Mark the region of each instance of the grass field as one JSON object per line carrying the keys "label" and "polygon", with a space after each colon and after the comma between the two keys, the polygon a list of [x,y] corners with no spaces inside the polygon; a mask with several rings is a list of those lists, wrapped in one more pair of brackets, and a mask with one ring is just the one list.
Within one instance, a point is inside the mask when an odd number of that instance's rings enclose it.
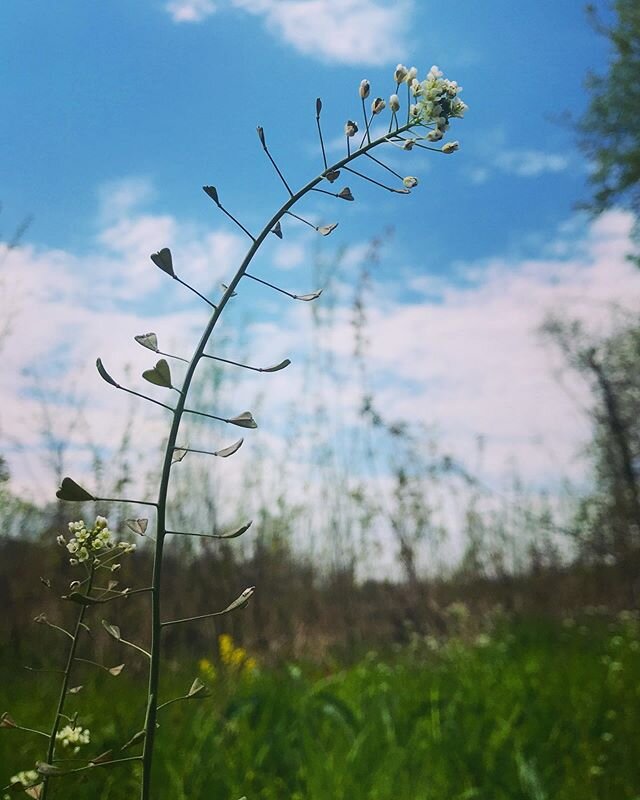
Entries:
{"label": "grass field", "polygon": [[[164,688],[167,697],[183,693],[197,673],[212,686],[212,697],[172,705],[163,712],[157,762],[156,797],[165,800],[236,800],[245,794],[249,800],[597,800],[640,800],[640,624],[632,614],[612,619],[592,614],[560,625],[528,621],[504,623],[490,635],[439,642],[419,639],[382,657],[371,652],[349,666],[288,664],[274,669],[253,664],[227,640],[221,654],[212,642],[211,661],[194,662],[170,673]],[[83,690],[70,703],[82,710],[82,723],[91,730],[92,742],[84,748],[89,756],[120,745],[139,729],[145,700],[126,671],[117,678],[87,671]],[[50,722],[58,678],[9,669],[5,662],[0,689],[0,710],[8,709],[20,724],[46,727]],[[55,779],[53,799],[133,800],[137,795],[133,766],[122,765]],[[18,769],[29,769],[42,754],[39,737],[19,731],[0,730],[0,772],[4,785]]]}

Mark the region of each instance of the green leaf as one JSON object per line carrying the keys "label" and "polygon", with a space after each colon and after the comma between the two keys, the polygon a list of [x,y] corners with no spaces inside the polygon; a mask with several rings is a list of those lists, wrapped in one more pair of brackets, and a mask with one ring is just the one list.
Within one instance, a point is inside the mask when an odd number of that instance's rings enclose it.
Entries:
{"label": "green leaf", "polygon": [[59,775],[63,773],[63,772],[60,768],[43,761],[38,761],[36,764],[36,769],[38,773],[42,775],[49,776]]}
{"label": "green leaf", "polygon": [[196,677],[193,682],[188,692],[187,697],[190,698],[201,696],[207,692],[207,688],[200,678]]}
{"label": "green leaf", "polygon": [[245,411],[238,415],[227,420],[227,422],[244,428],[249,428],[253,429],[257,428],[257,424],[254,419],[250,411]]}
{"label": "green leaf", "polygon": [[231,445],[227,447],[214,452],[214,455],[219,457],[226,458],[232,455],[239,450],[242,445],[244,440],[242,438]]}
{"label": "green leaf", "polygon": [[322,294],[322,290],[318,290],[311,293],[306,294],[302,295],[294,295],[295,299],[303,301],[308,302],[312,301],[318,298]]}
{"label": "green leaf", "polygon": [[153,369],[147,370],[142,373],[143,378],[152,384],[167,388],[172,388],[170,368],[166,360],[160,358]]}
{"label": "green leaf", "polygon": [[100,764],[107,763],[113,760],[113,750],[108,750],[97,756],[89,760],[89,764]]}
{"label": "green leaf", "polygon": [[101,358],[97,358],[96,363],[96,367],[99,374],[106,382],[115,387],[119,389],[119,384],[114,380],[106,370],[102,362]]}
{"label": "green leaf", "polygon": [[202,188],[207,195],[219,206],[220,204],[217,191],[215,187],[211,186],[203,186]]}
{"label": "green leaf", "polygon": [[152,332],[148,333],[134,336],[135,341],[142,346],[155,352],[159,351],[157,335]]}
{"label": "green leaf", "polygon": [[148,525],[148,519],[144,518],[138,519],[127,519],[125,523],[129,529],[140,536],[144,536],[146,532]]}
{"label": "green leaf", "polygon": [[284,369],[291,364],[291,360],[287,358],[275,365],[260,369],[262,372],[269,373],[273,373]]}
{"label": "green leaf", "polygon": [[95,500],[95,497],[69,477],[65,477],[62,482],[60,487],[56,493],[56,498],[67,501],[80,501]]}
{"label": "green leaf", "polygon": [[140,730],[129,740],[121,747],[121,750],[125,750],[141,742],[145,739],[146,735],[146,730]]}
{"label": "green leaf", "polygon": [[229,539],[236,538],[240,536],[246,532],[252,525],[252,521],[250,521],[242,526],[238,528],[222,534],[213,534],[214,538],[225,539]]}
{"label": "green leaf", "polygon": [[85,606],[91,606],[100,604],[106,601],[90,597],[81,593],[77,592],[72,592],[68,595],[62,596],[62,599],[66,600]]}
{"label": "green leaf", "polygon": [[164,248],[156,253],[151,254],[150,258],[156,266],[169,275],[175,278],[175,273],[173,268],[172,255],[169,248]]}
{"label": "green leaf", "polygon": [[109,623],[103,619],[102,621],[102,625],[106,632],[113,638],[118,641],[122,639],[120,629],[117,625]]}

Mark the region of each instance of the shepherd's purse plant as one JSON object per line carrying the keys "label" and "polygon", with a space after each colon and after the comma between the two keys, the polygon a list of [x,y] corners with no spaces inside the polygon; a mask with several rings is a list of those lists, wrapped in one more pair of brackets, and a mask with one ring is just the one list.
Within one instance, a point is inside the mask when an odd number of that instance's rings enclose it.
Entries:
{"label": "shepherd's purse plant", "polygon": [[[315,118],[323,165],[322,172],[296,191],[292,190],[268,146],[263,127],[256,128],[260,144],[286,191],[286,200],[255,236],[225,207],[215,186],[203,186],[204,194],[249,237],[249,247],[236,272],[215,303],[178,276],[171,251],[166,247],[150,255],[154,265],[191,291],[212,308],[210,317],[190,360],[161,351],[156,333],[150,332],[134,337],[139,344],[159,357],[154,365],[142,373],[143,380],[174,393],[175,403],[163,402],[118,383],[98,358],[96,364],[100,376],[113,387],[160,406],[168,413],[170,424],[156,501],[99,497],[69,477],[63,480],[56,497],[71,503],[113,502],[141,504],[151,509],[154,518],[127,519],[128,534],[152,539],[154,556],[151,586],[121,588],[116,578],[122,559],[132,557],[137,545],[112,533],[106,518],[97,516],[91,525],[82,520],[70,522],[58,540],[74,576],[61,600],[78,607],[75,624],[70,631],[41,615],[35,621],[56,630],[69,643],[50,731],[35,730],[6,711],[0,719],[0,727],[42,738],[43,755],[33,768],[19,764],[4,791],[15,791],[40,800],[68,796],[63,786],[65,776],[108,769],[135,769],[139,775],[141,800],[157,797],[159,790],[152,782],[155,738],[162,724],[162,709],[175,702],[205,697],[209,690],[199,677],[181,696],[163,700],[159,694],[163,630],[172,626],[195,624],[202,620],[231,613],[246,606],[255,588],[249,586],[224,609],[182,619],[166,619],[162,613],[164,545],[168,534],[230,540],[249,531],[250,520],[221,534],[171,530],[169,523],[168,494],[173,470],[191,451],[223,459],[231,457],[243,444],[242,438],[217,450],[194,449],[181,439],[181,424],[186,416],[195,415],[247,430],[258,427],[249,410],[229,417],[190,407],[188,399],[196,368],[204,358],[258,372],[277,373],[289,366],[289,358],[268,367],[256,367],[205,351],[226,305],[240,291],[242,282],[249,279],[293,300],[308,302],[318,299],[322,290],[299,294],[273,284],[248,269],[261,245],[271,234],[282,240],[287,222],[303,223],[325,237],[331,234],[339,223],[317,224],[293,211],[308,194],[317,192],[350,202],[355,200],[350,186],[338,184],[343,177],[365,181],[386,192],[408,195],[418,184],[418,178],[401,174],[372,153],[385,146],[407,151],[418,148],[448,155],[458,150],[458,141],[442,142],[453,118],[462,118],[467,106],[459,99],[460,87],[434,66],[421,82],[416,68],[397,65],[393,77],[395,89],[389,98],[371,97],[370,81],[363,79],[358,88],[361,121],[347,120],[344,127],[345,155],[333,164],[328,162],[321,124],[322,101],[316,99]],[[118,750],[103,751],[85,724],[79,711],[68,708],[83,686],[75,685],[78,668],[104,669],[117,679],[125,664],[110,667],[80,656],[79,644],[88,637],[92,617],[100,621],[97,628],[120,645],[138,652],[148,663],[148,686],[145,717]],[[128,638],[113,621],[113,611],[121,601],[140,603],[140,614],[149,613],[150,646],[148,650]],[[170,363],[174,359],[187,364],[182,385],[175,386]],[[389,180],[379,180],[352,166],[355,162],[383,170]],[[390,114],[379,133],[384,110]]]}

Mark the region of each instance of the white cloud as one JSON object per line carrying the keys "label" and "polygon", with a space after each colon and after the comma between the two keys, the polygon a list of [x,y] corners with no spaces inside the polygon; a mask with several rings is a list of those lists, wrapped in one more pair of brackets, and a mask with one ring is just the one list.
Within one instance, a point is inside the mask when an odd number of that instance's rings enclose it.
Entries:
{"label": "white cloud", "polygon": [[[368,370],[379,404],[388,418],[407,418],[437,428],[442,450],[470,463],[479,433],[487,437],[483,478],[500,486],[514,459],[524,480],[550,484],[564,476],[582,477],[585,468],[575,455],[589,434],[588,422],[554,376],[556,362],[541,344],[536,330],[549,310],[583,318],[594,329],[605,331],[610,320],[608,303],[616,300],[637,311],[640,294],[637,272],[625,257],[629,247],[630,218],[621,212],[605,215],[586,230],[571,220],[540,246],[538,258],[516,261],[497,258],[460,267],[456,276],[410,276],[411,302],[389,285],[374,282],[367,308],[369,349]],[[101,224],[92,253],[84,255],[25,246],[10,253],[5,270],[16,277],[5,289],[8,307],[15,309],[10,338],[3,342],[3,370],[0,379],[0,431],[17,486],[51,498],[51,478],[38,464],[41,442],[37,421],[42,410],[34,391],[35,373],[50,401],[57,428],[71,442],[73,463],[87,462],[86,438],[105,448],[114,445],[131,399],[102,383],[93,367],[98,353],[115,378],[165,399],[162,391],[145,386],[138,375],[153,362],[153,355],[130,342],[134,334],[155,330],[164,349],[185,356],[191,352],[208,311],[152,265],[147,255],[165,245],[174,246],[177,270],[203,291],[228,277],[244,248],[244,241],[224,229],[211,233],[191,223],[151,213],[144,207],[154,187],[138,179],[115,184],[102,193]],[[294,364],[283,374],[259,376],[233,372],[220,403],[231,411],[240,411],[264,391],[259,430],[232,464],[232,481],[239,481],[241,468],[253,447],[266,447],[270,459],[286,450],[287,408],[297,407],[299,432],[293,453],[288,454],[300,494],[315,480],[312,465],[318,440],[305,437],[305,424],[320,399],[329,407],[321,435],[340,445],[340,457],[354,459],[349,432],[357,428],[361,388],[352,359],[353,331],[350,321],[353,285],[343,286],[338,274],[337,296],[318,302],[314,320],[334,323],[315,328],[309,304],[291,303],[247,282],[248,301],[231,304],[217,342],[230,335],[234,348],[231,357],[247,352],[247,363],[264,366],[289,356]],[[166,433],[165,412],[143,405],[134,429],[134,444],[154,467],[155,445]],[[233,433],[215,426],[210,432],[198,431],[191,444],[219,446],[232,442]],[[67,434],[73,412],[67,398],[74,393],[85,400],[85,425]],[[279,263],[312,262],[312,246],[300,239]],[[345,264],[361,263],[369,246],[361,243],[347,253]],[[578,381],[570,379],[571,394],[586,405],[589,391]],[[150,304],[164,286],[172,299],[165,308]],[[310,279],[307,272],[295,278],[303,288]],[[310,353],[317,359],[304,368]],[[383,478],[387,464],[377,465]]]}
{"label": "white cloud", "polygon": [[549,153],[537,150],[521,149],[515,149],[499,152],[496,156],[494,164],[501,170],[509,174],[513,174],[520,177],[537,177],[542,174],[560,172],[566,170],[570,164],[569,156],[557,153]]}
{"label": "white cloud", "polygon": [[302,54],[328,61],[346,64],[383,64],[393,59],[402,58],[406,53],[407,26],[410,19],[412,4],[406,0],[392,4],[371,0],[233,0],[233,4],[254,14],[263,15],[268,28]]}
{"label": "white cloud", "polygon": [[283,242],[274,254],[274,264],[278,267],[286,270],[295,268],[301,265],[307,256],[307,249],[301,242]]}
{"label": "white cloud", "polygon": [[[386,0],[228,0],[226,5],[263,18],[268,30],[300,53],[320,60],[343,64],[374,65],[384,64],[405,56],[407,51],[408,28],[414,0],[397,0],[393,3]],[[164,6],[175,22],[201,22],[216,11],[216,5],[210,0],[173,0]]]}
{"label": "white cloud", "polygon": [[170,15],[173,21],[177,23],[189,22],[196,23],[201,22],[216,12],[216,6],[213,0],[172,0],[165,5],[165,9]]}

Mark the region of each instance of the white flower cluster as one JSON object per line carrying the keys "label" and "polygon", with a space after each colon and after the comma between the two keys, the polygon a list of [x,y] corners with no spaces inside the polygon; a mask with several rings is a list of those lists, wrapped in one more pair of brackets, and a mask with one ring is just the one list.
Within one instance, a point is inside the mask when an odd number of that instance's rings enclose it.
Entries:
{"label": "white flower cluster", "polygon": [[135,552],[136,545],[125,542],[116,542],[112,537],[112,533],[109,529],[107,518],[98,515],[92,528],[88,528],[83,520],[68,523],[70,537],[68,541],[61,535],[57,537],[58,544],[66,548],[71,555],[70,561],[72,565],[87,562],[91,556],[106,550],[113,550],[116,546],[125,554]]}
{"label": "white flower cluster", "polygon": [[19,771],[16,775],[11,777],[10,782],[11,785],[18,785],[26,787],[29,787],[41,781],[41,779],[37,771],[33,770]]}
{"label": "white flower cluster", "polygon": [[72,748],[74,753],[79,752],[81,745],[90,743],[90,731],[79,726],[67,725],[56,734],[56,740],[61,743],[63,747]]}
{"label": "white flower cluster", "polygon": [[462,89],[455,81],[451,81],[443,77],[442,71],[435,65],[430,70],[425,80],[418,82],[416,78],[410,83],[412,94],[417,98],[417,102],[411,109],[412,115],[425,124],[434,124],[435,128],[425,137],[431,141],[437,141],[441,140],[449,126],[449,118],[462,118],[468,107],[458,96]]}

